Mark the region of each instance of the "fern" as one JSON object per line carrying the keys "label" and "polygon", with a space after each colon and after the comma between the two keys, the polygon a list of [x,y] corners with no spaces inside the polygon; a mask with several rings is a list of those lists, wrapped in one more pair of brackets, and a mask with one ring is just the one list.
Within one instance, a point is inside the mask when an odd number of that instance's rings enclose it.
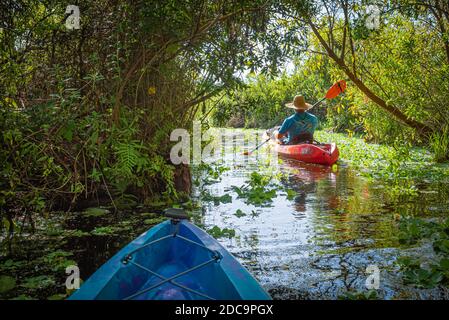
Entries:
{"label": "fern", "polygon": [[111,176],[111,180],[115,190],[120,194],[126,192],[128,186],[132,184],[141,187],[150,181],[160,181],[164,183],[166,195],[176,197],[177,193],[174,184],[174,167],[166,162],[162,156],[156,153],[149,153],[148,148],[142,145],[139,141],[133,140],[130,141],[117,143],[114,148],[115,162],[112,168]]}
{"label": "fern", "polygon": [[163,157],[159,155],[155,155],[152,159],[151,168],[153,175],[159,175],[165,183],[166,187],[166,194],[177,197],[177,193],[174,184],[174,167],[171,165],[166,163]]}
{"label": "fern", "polygon": [[133,140],[127,143],[120,143],[115,146],[116,166],[115,168],[117,172],[129,177],[136,173],[141,171],[148,163],[148,158],[142,154],[141,150],[145,149],[145,147],[141,145],[139,141]]}

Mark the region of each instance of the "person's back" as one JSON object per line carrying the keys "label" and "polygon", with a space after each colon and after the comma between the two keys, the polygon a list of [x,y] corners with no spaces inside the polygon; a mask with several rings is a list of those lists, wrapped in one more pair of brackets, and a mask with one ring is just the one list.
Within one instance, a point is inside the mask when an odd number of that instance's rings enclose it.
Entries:
{"label": "person's back", "polygon": [[283,143],[290,144],[296,144],[304,142],[313,142],[313,135],[318,123],[317,117],[310,113],[306,112],[306,110],[310,109],[311,105],[305,102],[304,97],[300,96],[295,96],[293,103],[285,105],[296,110],[295,114],[285,119],[281,127],[276,135],[276,139],[282,139],[283,137],[287,137],[287,141],[282,141]]}

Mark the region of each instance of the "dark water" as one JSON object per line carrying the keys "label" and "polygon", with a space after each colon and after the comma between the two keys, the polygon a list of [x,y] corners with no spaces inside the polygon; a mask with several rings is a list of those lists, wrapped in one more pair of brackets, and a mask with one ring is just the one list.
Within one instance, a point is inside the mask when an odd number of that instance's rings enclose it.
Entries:
{"label": "dark water", "polygon": [[[332,168],[307,164],[285,159],[279,162],[264,150],[249,157],[241,157],[242,148],[234,146],[226,149],[223,155],[210,159],[212,166],[222,166],[231,169],[221,174],[219,181],[195,187],[193,196],[202,206],[194,211],[196,222],[208,229],[214,226],[233,229],[236,233],[235,237],[218,239],[256,278],[274,299],[335,299],[349,291],[366,292],[367,266],[374,266],[380,270],[378,297],[382,299],[448,299],[447,291],[441,289],[418,289],[403,284],[401,274],[395,262],[396,258],[405,254],[430,255],[432,250],[426,245],[408,248],[401,247],[398,242],[398,217],[402,214],[430,217],[438,217],[448,213],[449,199],[447,185],[421,185],[421,191],[417,197],[391,197],[380,182],[367,180],[342,162]],[[38,220],[36,234],[24,233],[9,240],[3,235],[1,246],[0,265],[9,259],[22,262],[24,266],[13,269],[0,269],[1,273],[15,277],[18,284],[16,288],[6,294],[0,294],[0,298],[12,298],[21,294],[36,298],[44,299],[55,293],[65,293],[64,281],[66,276],[63,268],[56,269],[41,259],[56,250],[62,250],[73,254],[69,257],[80,266],[81,278],[85,279],[123,246],[150,227],[151,223],[144,223],[149,216],[154,217],[150,212],[160,213],[162,209],[141,208],[95,217],[87,217],[79,213],[54,213],[47,219]],[[230,187],[243,185],[254,170],[263,175],[274,175],[274,183],[295,191],[295,196],[289,200],[284,192],[279,191],[269,206],[263,207],[245,204]],[[27,278],[46,274],[54,278],[56,284],[38,289],[25,289],[20,286]],[[215,196],[230,194],[233,199],[232,203],[216,204],[201,200],[200,191],[206,191]],[[113,226],[113,231],[100,235],[92,234],[93,228]],[[240,217],[234,215],[238,208],[247,215]],[[225,131],[228,136],[242,131]],[[89,233],[75,236],[74,231]],[[197,173],[196,177],[201,181],[205,177]]]}

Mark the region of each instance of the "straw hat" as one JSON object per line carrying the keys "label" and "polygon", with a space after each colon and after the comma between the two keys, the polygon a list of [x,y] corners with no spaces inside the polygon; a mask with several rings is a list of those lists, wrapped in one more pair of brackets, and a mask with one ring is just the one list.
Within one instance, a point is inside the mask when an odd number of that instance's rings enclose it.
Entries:
{"label": "straw hat", "polygon": [[300,95],[296,95],[298,96],[295,96],[293,102],[289,103],[288,103],[285,105],[286,107],[298,110],[308,110],[313,106],[307,103],[306,104],[304,97]]}

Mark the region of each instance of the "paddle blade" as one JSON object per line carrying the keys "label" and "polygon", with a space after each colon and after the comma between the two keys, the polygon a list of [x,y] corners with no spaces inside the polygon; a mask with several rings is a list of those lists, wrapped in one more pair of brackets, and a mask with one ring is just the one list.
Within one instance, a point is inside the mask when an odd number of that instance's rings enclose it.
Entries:
{"label": "paddle blade", "polygon": [[337,82],[327,91],[325,98],[328,99],[332,99],[338,96],[340,93],[344,92],[346,88],[346,84],[345,80],[341,80]]}

